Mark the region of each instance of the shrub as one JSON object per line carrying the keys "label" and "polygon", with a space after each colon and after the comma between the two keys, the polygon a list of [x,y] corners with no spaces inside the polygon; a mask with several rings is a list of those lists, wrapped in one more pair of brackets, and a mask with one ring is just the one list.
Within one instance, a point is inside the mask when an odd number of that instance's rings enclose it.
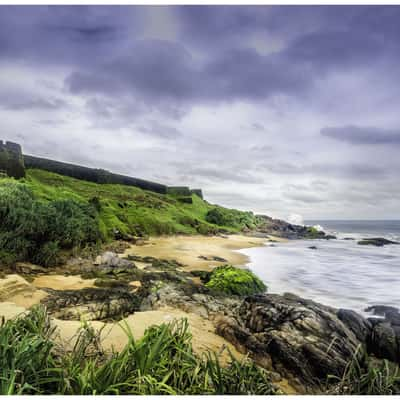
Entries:
{"label": "shrub", "polygon": [[206,282],[205,286],[216,291],[234,295],[250,295],[264,292],[267,288],[265,284],[254,274],[250,270],[236,268],[230,265],[226,265],[215,268],[208,277],[208,281]]}
{"label": "shrub", "polygon": [[0,186],[0,218],[2,222],[0,226],[0,247],[5,253],[16,255],[16,261],[26,260],[46,265],[56,263],[58,249],[69,249],[96,242],[100,236],[98,226],[96,210],[87,203],[79,203],[73,200],[56,200],[44,202],[36,200],[26,185],[14,182],[8,182]]}
{"label": "shrub", "polygon": [[227,209],[220,207],[215,207],[207,212],[205,218],[207,222],[217,225],[222,226],[232,226],[240,230],[247,228],[252,229],[256,227],[258,223],[257,219],[252,212],[246,212],[233,209]]}

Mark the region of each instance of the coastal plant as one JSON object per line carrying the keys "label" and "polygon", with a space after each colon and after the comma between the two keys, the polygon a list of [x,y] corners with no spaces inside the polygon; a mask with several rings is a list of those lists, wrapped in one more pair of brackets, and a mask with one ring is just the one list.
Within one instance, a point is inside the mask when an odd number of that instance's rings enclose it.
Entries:
{"label": "coastal plant", "polygon": [[272,394],[279,393],[271,381],[267,372],[246,358],[238,360],[231,355],[227,365],[221,365],[219,357],[213,353],[198,354],[194,352],[191,341],[192,337],[186,319],[148,328],[140,339],[136,340],[127,325],[121,325],[127,336],[127,345],[120,351],[105,351],[101,343],[101,334],[85,322],[75,338],[75,343],[72,349],[68,350],[56,344],[54,332],[49,318],[44,309],[38,306],[27,314],[3,323],[0,328],[0,394],[51,394],[78,395],[113,394],[152,395],[168,394],[172,395],[191,394]]}
{"label": "coastal plant", "polygon": [[205,286],[217,292],[221,292],[226,294],[243,296],[261,293],[266,291],[267,289],[266,285],[253,273],[249,270],[234,267],[230,265],[224,265],[216,268],[207,276]]}
{"label": "coastal plant", "polygon": [[33,308],[27,315],[7,322],[3,320],[0,329],[0,394],[5,395],[16,394],[20,395],[25,394],[40,394],[53,393],[56,389],[56,385],[60,377],[60,371],[57,367],[57,363],[53,353],[54,348],[54,344],[51,339],[54,330],[50,324],[50,320],[44,309],[40,308]]}
{"label": "coastal plant", "polygon": [[374,359],[366,353],[365,349],[359,346],[346,367],[341,377],[333,376],[328,376],[328,385],[330,388],[328,392],[331,394],[356,395],[389,395],[400,394],[400,373],[399,366],[389,362],[388,360],[382,360]]}
{"label": "coastal plant", "polygon": [[5,261],[10,263],[10,257],[4,256],[11,253],[14,257],[14,261],[31,261],[46,266],[55,264],[58,258],[59,250],[83,246],[98,241],[99,234],[96,211],[91,205],[69,199],[46,201],[40,201],[35,198],[32,191],[24,184],[10,181],[0,185],[0,244]]}

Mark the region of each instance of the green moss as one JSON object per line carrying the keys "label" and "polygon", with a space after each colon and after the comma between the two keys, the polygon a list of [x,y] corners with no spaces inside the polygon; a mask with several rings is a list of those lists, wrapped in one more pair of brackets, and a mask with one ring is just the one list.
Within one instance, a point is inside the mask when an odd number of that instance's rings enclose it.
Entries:
{"label": "green moss", "polygon": [[216,291],[234,295],[250,295],[264,292],[267,288],[263,282],[254,274],[248,270],[236,268],[229,265],[228,265],[215,268],[208,277],[208,281],[205,286]]}

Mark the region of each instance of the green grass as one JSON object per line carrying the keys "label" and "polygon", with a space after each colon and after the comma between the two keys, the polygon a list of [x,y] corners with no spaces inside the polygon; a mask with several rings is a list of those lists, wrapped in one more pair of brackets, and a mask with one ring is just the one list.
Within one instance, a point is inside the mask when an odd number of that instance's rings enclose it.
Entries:
{"label": "green grass", "polygon": [[330,376],[327,383],[331,386],[328,394],[353,395],[400,395],[400,373],[399,366],[386,360],[380,360],[371,358],[360,345],[346,367],[342,377]]}
{"label": "green grass", "polygon": [[218,292],[233,295],[240,295],[242,296],[256,294],[264,292],[267,288],[259,278],[249,270],[237,268],[229,265],[226,265],[215,268],[206,278],[206,282],[205,286]]}
{"label": "green grass", "polygon": [[[221,229],[230,232],[237,232],[245,227],[245,223],[253,218],[254,222],[255,218],[253,214],[211,205],[196,195],[192,196],[193,204],[181,203],[178,198],[171,195],[164,195],[142,190],[138,188],[123,185],[99,184],[80,180],[40,170],[27,170],[27,176],[24,181],[37,197],[44,200],[65,199],[88,202],[96,198],[99,202],[100,208],[99,216],[101,229],[107,237],[112,237],[116,228],[123,234],[131,234],[136,235],[141,234],[154,235],[179,233],[183,234],[214,233]],[[216,208],[222,210],[226,214],[235,214],[236,218],[232,218],[228,224],[217,224],[207,221],[207,213]],[[241,223],[237,220],[241,217],[246,222]]]}
{"label": "green grass", "polygon": [[188,324],[185,319],[172,323],[149,327],[140,340],[135,340],[131,332],[125,327],[128,343],[121,352],[107,352],[103,349],[99,340],[99,334],[87,326],[83,326],[73,349],[67,352],[53,341],[53,332],[48,315],[43,308],[34,308],[29,315],[9,321],[0,326],[0,394],[56,394],[71,395],[116,394],[151,395],[168,394],[172,395],[187,394],[274,394],[278,392],[271,382],[268,373],[248,359],[239,362],[232,355],[228,366],[222,366],[215,354],[209,353],[198,355],[193,352]]}

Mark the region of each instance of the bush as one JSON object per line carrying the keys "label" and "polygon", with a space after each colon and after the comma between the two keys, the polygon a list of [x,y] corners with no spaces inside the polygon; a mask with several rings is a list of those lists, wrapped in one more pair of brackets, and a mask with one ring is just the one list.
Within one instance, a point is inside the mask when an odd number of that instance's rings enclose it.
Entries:
{"label": "bush", "polygon": [[267,288],[265,284],[254,274],[248,270],[236,268],[232,266],[227,265],[215,268],[208,277],[205,286],[216,291],[232,295],[250,295],[264,292]]}
{"label": "bush", "polygon": [[228,366],[223,367],[215,354],[207,353],[200,356],[193,352],[191,341],[192,337],[185,319],[172,323],[149,327],[140,340],[135,340],[129,329],[125,328],[128,339],[128,343],[122,351],[108,353],[102,348],[98,333],[85,324],[80,332],[73,350],[67,353],[54,344],[49,319],[42,308],[35,308],[26,316],[8,322],[0,327],[0,394],[53,394],[76,395],[130,394],[134,395],[187,394],[258,394],[267,395],[279,393],[273,385],[267,372],[246,358],[240,362],[232,356]]}
{"label": "bush", "polygon": [[252,212],[247,212],[231,209],[227,209],[220,207],[215,207],[207,212],[205,218],[207,222],[217,225],[222,226],[232,226],[240,230],[245,229],[243,228],[253,229],[258,225],[258,221]]}
{"label": "bush", "polygon": [[0,218],[2,222],[0,226],[0,248],[6,253],[15,255],[17,261],[27,260],[47,266],[53,264],[57,261],[58,250],[84,246],[89,243],[95,243],[100,237],[97,219],[97,214],[94,208],[86,203],[79,203],[73,200],[57,200],[42,202],[35,199],[31,191],[24,184],[13,182],[8,182],[0,186]]}

